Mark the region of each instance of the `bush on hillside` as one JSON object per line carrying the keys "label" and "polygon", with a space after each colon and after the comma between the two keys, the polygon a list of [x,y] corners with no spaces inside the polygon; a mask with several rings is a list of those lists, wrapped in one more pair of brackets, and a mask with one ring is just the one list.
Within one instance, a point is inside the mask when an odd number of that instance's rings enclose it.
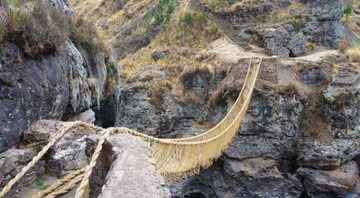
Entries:
{"label": "bush on hillside", "polygon": [[145,22],[149,29],[153,23],[162,27],[163,27],[169,24],[171,19],[172,14],[175,12],[176,6],[174,0],[159,0],[159,1],[155,9],[148,12],[145,17]]}
{"label": "bush on hillside", "polygon": [[81,18],[74,18],[72,21],[70,28],[70,38],[74,43],[77,47],[81,48],[91,55],[93,55],[100,51],[106,51],[106,47],[102,41],[99,37],[96,29],[94,24]]}
{"label": "bush on hillside", "polygon": [[98,35],[94,24],[84,20],[68,16],[65,13],[58,10],[49,4],[42,1],[29,1],[28,4],[19,4],[17,0],[6,0],[6,5],[7,9],[5,23],[2,23],[2,28],[0,25],[0,42],[9,41],[18,45],[23,51],[27,55],[35,59],[40,58],[41,55],[52,54],[61,49],[69,38],[74,42],[77,47],[81,48],[91,55],[95,54],[99,51],[104,51],[106,50],[101,40]]}
{"label": "bush on hillside", "polygon": [[16,0],[7,0],[7,13],[5,25],[5,31],[3,31],[2,40],[10,41],[18,45],[23,51],[27,55],[33,58],[37,58],[43,54],[51,54],[64,45],[69,33],[68,29],[70,22],[70,18],[63,13],[57,10],[48,4],[41,1],[36,1],[32,2],[32,9],[26,8],[22,4],[18,4]]}

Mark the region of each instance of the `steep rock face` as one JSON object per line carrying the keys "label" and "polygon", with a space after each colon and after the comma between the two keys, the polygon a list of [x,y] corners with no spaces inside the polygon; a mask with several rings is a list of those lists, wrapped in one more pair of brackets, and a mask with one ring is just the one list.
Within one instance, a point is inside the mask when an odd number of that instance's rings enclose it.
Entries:
{"label": "steep rock face", "polygon": [[[122,87],[122,92],[120,100],[120,104],[119,113],[116,120],[116,126],[123,126],[138,130],[151,135],[160,136],[167,134],[174,131],[182,131],[191,128],[191,117],[187,117],[184,115],[184,111],[180,104],[178,103],[173,95],[158,93],[160,90],[151,91],[151,87],[164,88],[166,89],[165,85],[157,84],[165,80],[165,73],[156,65],[147,65],[139,72],[134,81],[125,83]],[[160,95],[160,97],[154,96],[155,95]],[[174,134],[175,136],[180,134]]]}
{"label": "steep rock face", "polygon": [[358,136],[360,129],[360,108],[359,104],[360,100],[360,73],[350,65],[345,64],[340,67],[338,75],[334,79],[331,85],[327,89],[323,91],[322,96],[323,104],[321,107],[324,114],[325,119],[331,124],[332,133],[335,135],[342,136],[342,134],[352,134]]}
{"label": "steep rock face", "polygon": [[[296,95],[285,96],[277,95],[273,95],[263,90],[258,92],[254,95],[253,101],[240,129],[239,134],[226,151],[223,158],[214,166],[216,168],[204,171],[200,175],[189,178],[180,187],[176,187],[174,193],[180,197],[186,197],[193,192],[197,192],[205,197],[301,197],[303,190],[301,182],[295,175],[292,175],[296,169],[297,144],[298,140],[303,134],[299,128],[300,116],[303,110],[303,104]],[[208,191],[213,192],[212,196],[207,194]],[[204,186],[207,186],[208,190],[204,190]]]}
{"label": "steep rock face", "polygon": [[305,24],[304,33],[309,37],[310,41],[315,43],[319,43],[325,46],[335,48],[342,42],[346,40],[350,41],[351,44],[354,40],[354,35],[342,24],[341,20],[344,14],[345,4],[343,0],[325,0],[327,1],[319,0],[312,1],[310,0],[305,0],[304,2],[309,15],[311,20]]}
{"label": "steep rock face", "polygon": [[[100,64],[96,65],[99,71],[97,75],[90,76],[90,69],[84,64],[82,56],[75,46],[69,41],[62,51],[53,56],[46,56],[39,60],[33,60],[22,56],[21,51],[14,45],[10,43],[6,44],[4,53],[5,60],[0,63],[0,103],[1,117],[0,121],[2,128],[0,131],[0,152],[16,144],[20,137],[22,131],[26,129],[32,123],[40,119],[62,119],[65,112],[68,113],[80,112],[87,109],[96,104],[98,99],[103,98],[105,89],[106,67],[104,61]],[[100,83],[102,92],[92,92],[87,78],[93,78]]]}

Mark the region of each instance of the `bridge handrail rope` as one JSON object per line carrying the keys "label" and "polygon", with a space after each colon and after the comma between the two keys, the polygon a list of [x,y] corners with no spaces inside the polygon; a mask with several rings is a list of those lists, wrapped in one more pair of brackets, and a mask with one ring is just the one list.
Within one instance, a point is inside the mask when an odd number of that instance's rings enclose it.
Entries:
{"label": "bridge handrail rope", "polygon": [[90,176],[102,149],[104,143],[107,138],[114,133],[125,133],[142,138],[151,143],[152,156],[156,163],[156,167],[161,174],[169,178],[181,178],[187,175],[197,174],[201,169],[210,166],[214,160],[220,157],[237,133],[244,116],[250,103],[252,95],[261,66],[262,59],[259,64],[254,65],[250,62],[246,78],[243,85],[242,90],[232,108],[223,120],[213,128],[202,134],[188,138],[174,139],[163,139],[157,138],[132,130],[125,128],[115,128],[103,129],[87,123],[79,122],[65,123],[63,127],[51,137],[49,143],[4,187],[0,193],[0,198],[4,197],[11,189],[15,184],[19,180],[36,164],[57,141],[73,128],[81,126],[94,129],[97,133],[102,135],[100,139],[90,162],[88,166],[71,174],[54,184],[48,189],[33,196],[34,198],[51,197],[66,193],[81,181],[81,183],[76,193],[76,198],[85,198],[89,196],[89,180]]}

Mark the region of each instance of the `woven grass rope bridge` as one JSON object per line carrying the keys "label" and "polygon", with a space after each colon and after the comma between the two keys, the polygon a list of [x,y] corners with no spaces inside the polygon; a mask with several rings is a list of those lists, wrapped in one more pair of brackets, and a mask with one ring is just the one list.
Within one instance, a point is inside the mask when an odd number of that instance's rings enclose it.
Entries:
{"label": "woven grass rope bridge", "polygon": [[52,198],[66,193],[80,183],[75,196],[77,198],[87,198],[90,192],[89,185],[89,178],[96,164],[97,159],[102,149],[103,144],[108,137],[114,134],[126,133],[141,138],[150,143],[152,151],[152,158],[154,159],[158,172],[167,178],[175,179],[182,178],[187,175],[192,175],[196,174],[202,169],[209,167],[214,161],[220,157],[237,133],[250,103],[252,95],[261,66],[262,60],[258,63],[254,64],[250,61],[247,74],[241,91],[235,103],[223,120],[214,127],[206,132],[199,135],[187,138],[175,139],[161,139],[149,136],[139,132],[126,128],[113,128],[103,129],[87,123],[79,122],[69,122],[51,137],[47,145],[4,187],[0,193],[0,198],[4,197],[19,180],[41,159],[56,142],[72,129],[76,127],[88,127],[96,130],[101,137],[98,142],[97,146],[88,165],[82,169],[78,170],[59,180],[47,189],[32,196],[32,198]]}

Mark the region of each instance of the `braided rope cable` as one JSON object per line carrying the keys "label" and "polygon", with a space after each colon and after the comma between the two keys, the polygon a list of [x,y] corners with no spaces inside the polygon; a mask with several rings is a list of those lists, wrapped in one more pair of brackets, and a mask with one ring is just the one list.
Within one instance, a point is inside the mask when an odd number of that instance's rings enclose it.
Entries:
{"label": "braided rope cable", "polygon": [[79,182],[81,182],[84,176],[84,173],[78,175],[67,183],[60,189],[51,193],[44,197],[45,198],[54,198],[60,195],[66,194],[67,193],[73,189]]}
{"label": "braided rope cable", "polygon": [[94,152],[91,160],[89,164],[86,168],[85,172],[79,187],[78,188],[76,192],[75,198],[85,198],[89,196],[89,179],[92,173],[93,168],[96,166],[97,160],[100,154],[106,139],[117,129],[113,128],[110,128],[105,130],[104,134],[100,139]]}
{"label": "braided rope cable", "polygon": [[32,161],[27,164],[11,181],[4,187],[0,193],[0,198],[2,198],[4,197],[6,193],[8,193],[11,189],[27,172],[44,156],[50,148],[51,147],[64,135],[72,128],[79,125],[81,123],[77,122],[74,122],[70,123],[66,123],[62,129],[60,129],[59,133],[57,133],[41,151],[32,159]]}
{"label": "braided rope cable", "polygon": [[86,169],[84,168],[74,171],[63,178],[59,180],[53,184],[45,190],[37,193],[36,194],[31,196],[31,198],[42,198],[54,192],[59,188],[65,184],[72,181],[75,178],[80,175],[84,173]]}

